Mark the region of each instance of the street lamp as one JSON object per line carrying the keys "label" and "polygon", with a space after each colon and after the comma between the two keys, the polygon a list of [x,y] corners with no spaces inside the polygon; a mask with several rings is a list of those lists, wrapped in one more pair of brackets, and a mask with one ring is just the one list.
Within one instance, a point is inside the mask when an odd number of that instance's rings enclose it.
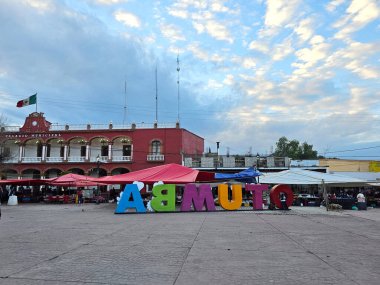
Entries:
{"label": "street lamp", "polygon": [[[256,155],[257,160],[256,165],[257,163],[256,169],[259,170],[260,164],[260,156],[257,152],[257,157]],[[258,184],[260,183],[259,178],[259,176],[257,176],[257,180]]]}
{"label": "street lamp", "polygon": [[260,166],[260,156],[258,153],[256,157],[257,159],[257,163],[256,161],[257,165],[257,168],[261,167]]}
{"label": "street lamp", "polygon": [[217,159],[216,170],[218,168],[219,164],[219,148],[220,142],[216,142],[217,146]]}

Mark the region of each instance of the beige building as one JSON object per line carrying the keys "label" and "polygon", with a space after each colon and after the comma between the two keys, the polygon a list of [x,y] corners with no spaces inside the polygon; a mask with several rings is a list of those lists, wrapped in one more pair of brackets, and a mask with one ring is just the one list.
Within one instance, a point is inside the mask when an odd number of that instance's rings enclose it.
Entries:
{"label": "beige building", "polygon": [[374,162],[373,161],[367,160],[352,160],[332,159],[320,159],[319,162],[319,166],[324,167],[328,167],[329,172],[369,172],[370,170],[370,164]]}

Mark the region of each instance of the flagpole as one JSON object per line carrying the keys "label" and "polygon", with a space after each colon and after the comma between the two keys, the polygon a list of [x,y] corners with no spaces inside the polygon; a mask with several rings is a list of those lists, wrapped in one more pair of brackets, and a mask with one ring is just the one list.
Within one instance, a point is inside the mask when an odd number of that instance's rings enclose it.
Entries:
{"label": "flagpole", "polygon": [[37,112],[37,106],[38,102],[37,97],[37,91],[36,94],[36,114]]}

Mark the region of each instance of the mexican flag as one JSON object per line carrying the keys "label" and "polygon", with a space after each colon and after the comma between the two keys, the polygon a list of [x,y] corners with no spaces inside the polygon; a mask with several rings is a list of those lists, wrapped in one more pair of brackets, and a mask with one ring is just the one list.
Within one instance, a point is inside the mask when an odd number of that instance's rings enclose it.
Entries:
{"label": "mexican flag", "polygon": [[22,107],[34,104],[36,104],[37,100],[37,93],[23,100],[18,101],[16,107]]}

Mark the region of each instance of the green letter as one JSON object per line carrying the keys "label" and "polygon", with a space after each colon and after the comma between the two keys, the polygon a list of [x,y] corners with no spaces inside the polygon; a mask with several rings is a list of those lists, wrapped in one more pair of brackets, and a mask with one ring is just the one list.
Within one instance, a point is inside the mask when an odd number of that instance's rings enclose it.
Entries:
{"label": "green letter", "polygon": [[[176,210],[175,203],[175,189],[176,185],[172,184],[166,184],[168,185],[161,184],[163,185],[157,185],[154,187],[152,191],[153,197],[151,201],[151,206],[155,211],[160,212],[167,212],[174,211]],[[164,191],[168,192],[165,194],[162,192]]]}

